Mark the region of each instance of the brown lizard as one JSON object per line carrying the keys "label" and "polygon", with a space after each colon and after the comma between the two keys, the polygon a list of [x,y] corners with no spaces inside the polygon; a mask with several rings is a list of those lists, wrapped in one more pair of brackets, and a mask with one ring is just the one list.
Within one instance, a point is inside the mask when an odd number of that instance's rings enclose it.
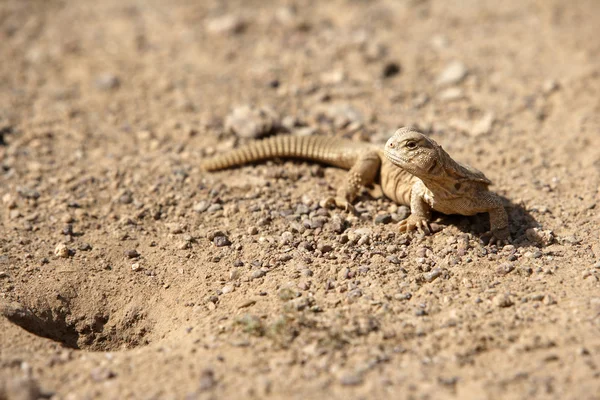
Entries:
{"label": "brown lizard", "polygon": [[435,141],[416,131],[408,128],[400,128],[387,142],[383,149],[373,144],[329,137],[310,136],[306,137],[288,136],[278,136],[252,143],[202,162],[201,168],[208,171],[218,170],[262,160],[282,157],[310,160],[343,168],[349,171],[344,185],[338,190],[336,198],[326,201],[341,207],[349,208],[363,186],[371,185],[378,180],[385,195],[397,203],[410,206],[411,215],[399,223],[399,231],[404,232],[417,230],[426,234],[431,234],[430,220],[432,210],[447,214],[473,215],[486,212],[490,215],[490,243],[502,245],[510,241],[507,214],[499,197],[487,189],[492,182],[476,169],[454,161]]}

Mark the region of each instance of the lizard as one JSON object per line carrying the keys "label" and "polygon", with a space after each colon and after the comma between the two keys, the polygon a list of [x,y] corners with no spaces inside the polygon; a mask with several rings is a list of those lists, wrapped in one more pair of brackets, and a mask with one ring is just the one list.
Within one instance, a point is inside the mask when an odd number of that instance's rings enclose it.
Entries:
{"label": "lizard", "polygon": [[342,168],[349,171],[343,185],[338,189],[336,197],[327,199],[326,203],[349,209],[363,186],[379,183],[383,194],[398,204],[410,206],[411,214],[399,223],[399,232],[419,231],[424,234],[432,234],[430,222],[432,211],[469,216],[488,212],[490,220],[489,243],[501,245],[510,243],[508,217],[500,197],[489,190],[490,180],[479,170],[453,160],[447,152],[431,138],[411,128],[403,127],[396,131],[383,148],[374,144],[332,137],[283,135],[252,142],[242,147],[215,156],[201,162],[200,168],[206,171],[214,171],[274,158],[293,158],[313,161]]}

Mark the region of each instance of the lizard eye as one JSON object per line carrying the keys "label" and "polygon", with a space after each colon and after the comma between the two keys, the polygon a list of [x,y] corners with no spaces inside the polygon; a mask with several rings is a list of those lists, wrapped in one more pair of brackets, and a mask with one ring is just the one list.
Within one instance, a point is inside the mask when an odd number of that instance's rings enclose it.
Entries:
{"label": "lizard eye", "polygon": [[406,142],[405,147],[412,150],[412,149],[416,149],[418,146],[416,142],[411,140],[411,141]]}

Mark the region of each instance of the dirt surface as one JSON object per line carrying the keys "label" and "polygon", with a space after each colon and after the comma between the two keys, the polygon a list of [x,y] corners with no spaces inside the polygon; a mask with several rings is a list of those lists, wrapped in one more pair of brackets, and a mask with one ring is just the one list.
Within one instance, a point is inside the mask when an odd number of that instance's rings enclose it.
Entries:
{"label": "dirt surface", "polygon": [[[600,4],[596,1],[426,1],[267,1],[3,0],[0,9],[0,398],[51,397],[57,399],[128,398],[159,399],[229,398],[600,399],[600,40]],[[383,143],[398,126],[413,125],[439,142],[456,159],[481,169],[494,183],[493,190],[506,198],[513,244],[499,249],[479,239],[489,227],[487,217],[439,216],[444,229],[431,236],[399,234],[396,225],[408,211],[386,199],[360,196],[356,214],[318,206],[344,181],[343,170],[295,161],[277,161],[210,174],[199,171],[199,160],[267,133],[336,136]],[[260,114],[243,107],[264,108]]]}

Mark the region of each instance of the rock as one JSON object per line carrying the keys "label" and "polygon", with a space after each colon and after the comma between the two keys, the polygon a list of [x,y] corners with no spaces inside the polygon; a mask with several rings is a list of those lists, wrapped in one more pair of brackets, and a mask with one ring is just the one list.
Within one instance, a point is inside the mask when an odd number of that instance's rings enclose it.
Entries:
{"label": "rock", "polygon": [[341,376],[340,380],[340,384],[346,386],[354,386],[359,385],[363,383],[363,376],[357,373],[349,373]]}
{"label": "rock", "polygon": [[31,188],[23,187],[19,187],[18,186],[17,191],[21,197],[28,199],[32,199],[34,200],[39,198],[40,197],[40,193],[36,190]]}
{"label": "rock", "polygon": [[462,62],[458,61],[453,61],[446,66],[438,76],[435,83],[439,86],[447,86],[459,83],[465,78],[468,72],[467,68]]}
{"label": "rock", "polygon": [[233,133],[242,138],[256,139],[267,135],[271,133],[279,127],[279,118],[275,111],[268,107],[256,107],[248,105],[237,107],[225,118],[225,129]]}
{"label": "rock", "polygon": [[401,68],[399,63],[394,62],[390,62],[386,63],[382,71],[382,77],[385,78],[389,78],[393,77],[397,75],[401,72]]}
{"label": "rock", "polygon": [[223,209],[222,205],[217,203],[213,203],[215,204],[211,204],[207,209],[207,212],[212,213],[219,211]]}
{"label": "rock", "polygon": [[439,99],[443,101],[453,101],[461,99],[464,97],[464,92],[461,88],[455,87],[451,87],[441,91],[438,95]]}
{"label": "rock", "polygon": [[487,134],[491,131],[493,124],[495,120],[494,113],[488,112],[479,120],[474,123],[468,133],[472,136],[478,136],[482,135]]}
{"label": "rock", "polygon": [[222,247],[229,246],[232,244],[231,243],[227,236],[221,235],[217,236],[216,235],[213,239],[213,242],[216,247]]}
{"label": "rock", "polygon": [[97,89],[106,91],[116,89],[120,86],[120,81],[119,77],[114,74],[110,73],[104,73],[95,79],[94,83]]}
{"label": "rock", "polygon": [[125,255],[126,257],[131,259],[135,258],[139,258],[140,257],[140,253],[136,250],[135,249],[125,250]]}
{"label": "rock", "polygon": [[250,274],[251,279],[257,279],[265,276],[266,274],[265,272],[259,269],[252,271],[251,276]]}
{"label": "rock", "polygon": [[247,25],[246,21],[239,16],[235,15],[224,15],[206,21],[205,26],[207,32],[214,34],[237,34],[242,33],[246,29]]}
{"label": "rock", "polygon": [[434,269],[424,275],[424,279],[428,282],[430,283],[442,275],[442,271],[441,268],[434,268]]}
{"label": "rock", "polygon": [[389,214],[380,214],[375,217],[375,224],[387,224],[391,222],[392,220],[392,216]]}
{"label": "rock", "polygon": [[71,252],[67,246],[63,243],[59,243],[55,248],[54,253],[57,256],[62,258],[66,258],[70,256]]}
{"label": "rock", "polygon": [[205,211],[209,208],[210,204],[209,202],[205,200],[201,200],[193,205],[192,209],[196,212],[201,213]]}
{"label": "rock", "polygon": [[531,228],[526,230],[526,236],[528,240],[538,245],[544,246],[548,246],[554,242],[554,233],[550,230],[543,230],[539,228]]}
{"label": "rock", "polygon": [[509,295],[507,294],[499,294],[493,298],[493,304],[497,307],[502,308],[506,308],[511,306],[514,304]]}

